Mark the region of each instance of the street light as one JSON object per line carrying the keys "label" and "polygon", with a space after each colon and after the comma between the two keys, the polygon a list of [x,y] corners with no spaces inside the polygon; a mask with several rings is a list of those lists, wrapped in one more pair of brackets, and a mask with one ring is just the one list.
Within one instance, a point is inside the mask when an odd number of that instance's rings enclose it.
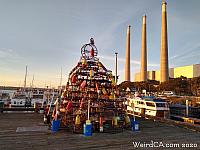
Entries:
{"label": "street light", "polygon": [[115,68],[116,66],[115,71],[115,82],[117,86],[117,57],[118,53],[116,51],[115,53],[115,59],[116,57],[115,64]]}

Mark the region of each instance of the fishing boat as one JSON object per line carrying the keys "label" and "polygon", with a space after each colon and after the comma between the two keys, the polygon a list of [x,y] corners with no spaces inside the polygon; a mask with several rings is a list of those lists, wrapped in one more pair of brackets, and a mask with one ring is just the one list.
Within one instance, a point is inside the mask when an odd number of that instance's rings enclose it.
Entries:
{"label": "fishing boat", "polygon": [[0,101],[2,101],[4,105],[4,107],[10,106],[9,105],[11,102],[10,98],[10,94],[4,91],[0,91]]}
{"label": "fishing boat", "polygon": [[127,98],[126,104],[127,106],[127,112],[132,115],[146,116],[161,117],[168,117],[169,115],[169,106],[167,102],[160,98],[150,97],[135,97],[131,98]]}
{"label": "fishing boat", "polygon": [[31,101],[30,99],[30,95],[28,87],[27,89],[26,86],[27,71],[27,67],[26,65],[25,78],[24,83],[24,87],[17,90],[13,95],[11,99],[11,107],[24,107],[28,104],[29,107]]}
{"label": "fishing boat", "polygon": [[32,90],[31,93],[31,97],[30,95],[31,99],[31,106],[34,106],[35,102],[36,103],[40,105],[42,105],[44,100],[44,89],[38,89],[36,88]]}
{"label": "fishing boat", "polygon": [[26,105],[26,104],[30,102],[30,98],[28,93],[24,91],[19,90],[14,93],[12,98],[11,99],[11,107],[25,107]]}

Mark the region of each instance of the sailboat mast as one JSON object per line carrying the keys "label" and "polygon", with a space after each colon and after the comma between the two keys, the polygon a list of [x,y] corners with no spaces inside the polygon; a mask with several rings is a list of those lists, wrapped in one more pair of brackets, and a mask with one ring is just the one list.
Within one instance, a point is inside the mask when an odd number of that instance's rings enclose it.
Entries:
{"label": "sailboat mast", "polygon": [[32,89],[34,85],[33,86],[34,79],[34,75],[33,73],[32,85]]}
{"label": "sailboat mast", "polygon": [[25,77],[24,84],[24,90],[26,88],[26,84],[27,76],[27,65],[26,67]]}
{"label": "sailboat mast", "polygon": [[62,84],[62,66],[61,69],[61,75],[60,82],[59,93],[61,96]]}
{"label": "sailboat mast", "polygon": [[61,72],[60,85],[60,89],[62,85],[62,66],[61,68]]}

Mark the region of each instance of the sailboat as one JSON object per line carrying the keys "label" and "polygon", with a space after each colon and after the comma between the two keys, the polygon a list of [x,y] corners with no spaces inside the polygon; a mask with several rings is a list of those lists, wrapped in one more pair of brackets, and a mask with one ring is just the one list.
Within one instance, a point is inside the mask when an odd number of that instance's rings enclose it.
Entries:
{"label": "sailboat", "polygon": [[26,88],[27,74],[27,65],[26,67],[25,78],[24,82],[24,86],[25,87],[21,88],[14,93],[11,99],[11,107],[21,107],[30,106],[26,104],[30,104],[31,100],[30,99],[30,91]]}

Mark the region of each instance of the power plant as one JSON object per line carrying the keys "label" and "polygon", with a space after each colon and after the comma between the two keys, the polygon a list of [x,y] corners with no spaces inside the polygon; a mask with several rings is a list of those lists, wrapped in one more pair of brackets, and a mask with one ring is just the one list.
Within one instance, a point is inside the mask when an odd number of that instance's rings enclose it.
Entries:
{"label": "power plant", "polygon": [[[166,81],[169,80],[169,72],[168,53],[168,46],[167,27],[167,11],[166,7],[167,3],[166,4],[165,0],[162,0],[162,15],[161,32],[161,36],[160,55],[160,63],[159,80],[161,83]],[[137,79],[137,81],[147,81],[148,77],[147,64],[147,38],[146,33],[147,35],[146,26],[146,16],[145,14],[142,18],[142,31],[141,58],[141,64],[140,73],[137,73],[135,79]],[[126,55],[125,74],[125,81],[130,81],[130,25],[129,25],[127,30],[126,45]],[[151,75],[154,76],[156,75]]]}

